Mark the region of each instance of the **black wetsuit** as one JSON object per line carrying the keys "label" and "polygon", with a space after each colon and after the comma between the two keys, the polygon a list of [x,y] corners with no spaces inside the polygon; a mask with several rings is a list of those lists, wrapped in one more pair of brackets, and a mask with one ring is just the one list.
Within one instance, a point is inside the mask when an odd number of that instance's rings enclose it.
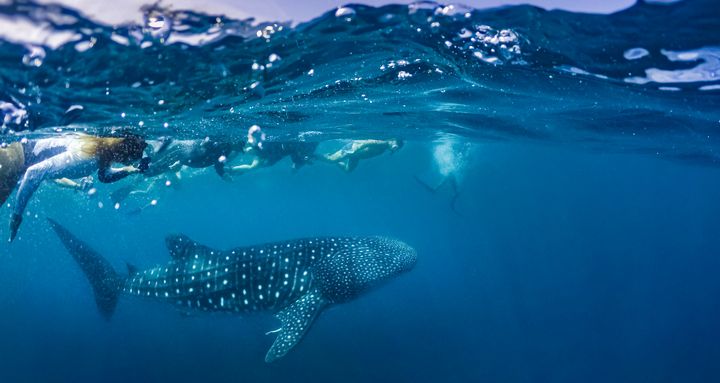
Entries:
{"label": "black wetsuit", "polygon": [[267,166],[271,166],[275,164],[286,156],[290,157],[294,167],[298,168],[310,162],[318,145],[318,142],[290,141],[267,141],[262,144],[262,148],[255,153],[263,161],[263,165]]}
{"label": "black wetsuit", "polygon": [[214,166],[217,173],[222,176],[224,173],[224,165],[220,158],[223,157],[229,157],[233,151],[233,145],[230,143],[211,140],[186,140],[164,139],[160,144],[153,154],[151,154],[152,160],[149,168],[144,174],[149,177],[158,175],[171,170],[173,165],[178,164],[194,168],[205,168],[210,166]]}

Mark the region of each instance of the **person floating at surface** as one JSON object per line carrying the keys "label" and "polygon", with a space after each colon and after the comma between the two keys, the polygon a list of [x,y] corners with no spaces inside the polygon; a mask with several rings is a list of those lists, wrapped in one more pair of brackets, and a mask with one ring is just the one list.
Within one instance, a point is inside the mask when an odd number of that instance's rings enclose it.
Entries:
{"label": "person floating at surface", "polygon": [[[153,159],[147,170],[143,172],[145,180],[137,180],[133,183],[121,187],[111,193],[111,200],[115,203],[121,203],[132,194],[147,194],[161,184],[177,187],[181,178],[180,173],[186,168],[202,169],[213,166],[218,175],[225,179],[225,163],[244,149],[245,141],[233,142],[226,140],[218,140],[209,138],[201,139],[177,139],[170,137],[163,137],[156,140],[148,140],[147,155]],[[149,179],[153,179],[150,183],[144,182]]]}
{"label": "person floating at surface", "polygon": [[287,156],[291,159],[293,168],[298,169],[305,165],[310,163],[315,156],[315,151],[318,145],[318,142],[294,141],[265,141],[265,135],[259,127],[255,125],[248,130],[247,145],[244,151],[248,154],[254,155],[253,161],[249,164],[242,164],[233,166],[229,166],[224,170],[229,174],[242,174],[260,168],[272,166]]}
{"label": "person floating at surface", "polygon": [[224,176],[225,162],[244,149],[245,143],[235,143],[215,140],[208,138],[200,140],[180,140],[169,138],[165,138],[157,141],[150,142],[150,149],[153,160],[148,169],[144,174],[147,178],[170,172],[177,172],[184,166],[195,168],[204,168],[213,166],[220,177]]}
{"label": "person floating at surface", "polygon": [[353,140],[344,147],[336,152],[322,157],[321,158],[328,162],[337,164],[339,167],[347,172],[353,171],[358,165],[360,160],[363,160],[378,156],[389,150],[392,153],[396,152],[403,146],[404,142],[398,139],[384,140],[374,140]]}
{"label": "person floating at surface", "polygon": [[287,156],[291,159],[293,168],[298,169],[303,166],[310,163],[318,143],[314,142],[294,141],[288,141],[278,142],[271,141],[263,143],[261,147],[253,146],[245,152],[256,156],[250,164],[242,164],[228,167],[224,170],[229,174],[242,174],[255,169],[272,166]]}
{"label": "person floating at surface", "polygon": [[[10,242],[14,239],[22,220],[22,215],[33,194],[45,179],[80,178],[97,171],[98,181],[105,183],[111,183],[124,178],[131,174],[142,172],[148,167],[149,157],[142,158],[143,152],[147,144],[139,136],[128,134],[122,137],[101,137],[79,134],[62,136],[35,140],[24,140],[20,147],[14,145],[12,154],[15,160],[9,163],[17,164],[17,158],[21,157],[24,163],[24,170],[14,172],[8,176],[19,177],[20,181],[16,195],[16,201],[10,223]],[[10,178],[2,180],[3,190],[7,190],[7,184],[12,184],[12,180]],[[128,165],[120,168],[111,167],[115,162]],[[130,165],[133,161],[141,161],[138,167]]]}

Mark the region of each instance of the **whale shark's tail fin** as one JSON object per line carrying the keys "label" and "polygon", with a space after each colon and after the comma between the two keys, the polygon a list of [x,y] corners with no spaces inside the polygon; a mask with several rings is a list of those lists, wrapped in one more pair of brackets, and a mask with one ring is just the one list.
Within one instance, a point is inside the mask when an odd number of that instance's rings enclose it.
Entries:
{"label": "whale shark's tail fin", "polygon": [[110,319],[115,309],[122,288],[123,278],[116,273],[109,262],[87,244],[76,237],[64,227],[52,219],[48,218],[50,224],[66,248],[70,253],[85,274],[91,285],[94,293],[97,306],[102,316],[106,319]]}

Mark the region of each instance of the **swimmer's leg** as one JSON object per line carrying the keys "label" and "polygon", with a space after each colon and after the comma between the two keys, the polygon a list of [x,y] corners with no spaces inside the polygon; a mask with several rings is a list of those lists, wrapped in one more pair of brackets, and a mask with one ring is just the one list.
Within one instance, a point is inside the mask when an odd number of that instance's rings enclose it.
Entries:
{"label": "swimmer's leg", "polygon": [[453,212],[461,216],[463,215],[457,210],[457,201],[460,195],[459,188],[455,176],[451,175],[444,178],[438,185],[434,187],[424,181],[418,176],[414,174],[414,179],[425,189],[430,192],[434,194],[441,188],[445,185],[449,183],[452,193],[450,203],[451,208]]}
{"label": "swimmer's leg", "polygon": [[425,189],[431,193],[433,193],[434,194],[437,190],[438,187],[433,187],[421,179],[418,175],[415,175],[413,176],[417,183],[419,184]]}
{"label": "swimmer's leg", "polygon": [[462,216],[462,215],[457,209],[456,205],[458,198],[459,200],[460,193],[457,181],[454,175],[450,175],[446,180],[450,185],[452,190],[451,205],[451,209],[457,214]]}
{"label": "swimmer's leg", "polygon": [[10,223],[10,233],[9,242],[13,241],[22,222],[22,215],[33,194],[38,188],[46,176],[52,168],[53,163],[49,160],[45,160],[28,168],[22,178],[16,194],[16,200]]}
{"label": "swimmer's leg", "polygon": [[328,162],[338,163],[340,162],[344,162],[344,160],[353,155],[358,150],[355,147],[355,142],[353,141],[344,146],[343,148],[329,155],[321,156],[323,158]]}
{"label": "swimmer's leg", "polygon": [[446,177],[441,180],[437,185],[433,186],[430,184],[421,179],[418,175],[414,175],[415,180],[425,189],[430,192],[434,194],[448,182],[449,177]]}
{"label": "swimmer's leg", "polygon": [[354,171],[357,167],[360,161],[356,158],[352,158],[352,157],[346,160],[343,168],[347,173]]}
{"label": "swimmer's leg", "polygon": [[226,172],[231,175],[238,174],[242,174],[255,169],[261,167],[261,163],[259,159],[255,158],[250,164],[243,164],[230,167],[226,168]]}

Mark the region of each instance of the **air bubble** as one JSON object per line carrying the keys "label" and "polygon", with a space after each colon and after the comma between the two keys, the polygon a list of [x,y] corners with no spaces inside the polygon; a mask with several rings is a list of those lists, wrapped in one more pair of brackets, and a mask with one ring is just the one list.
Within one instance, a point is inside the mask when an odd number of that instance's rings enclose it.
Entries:
{"label": "air bubble", "polygon": [[637,47],[639,48],[632,48],[627,50],[623,53],[623,57],[628,60],[636,60],[646,56],[650,54],[649,53],[646,49]]}
{"label": "air bubble", "polygon": [[400,71],[397,76],[398,79],[404,79],[412,77],[412,74],[409,73],[405,71]]}
{"label": "air bubble", "polygon": [[26,48],[28,51],[22,58],[22,63],[27,66],[38,67],[42,65],[44,60],[46,56],[46,52],[42,47],[38,46],[31,45],[27,45]]}

